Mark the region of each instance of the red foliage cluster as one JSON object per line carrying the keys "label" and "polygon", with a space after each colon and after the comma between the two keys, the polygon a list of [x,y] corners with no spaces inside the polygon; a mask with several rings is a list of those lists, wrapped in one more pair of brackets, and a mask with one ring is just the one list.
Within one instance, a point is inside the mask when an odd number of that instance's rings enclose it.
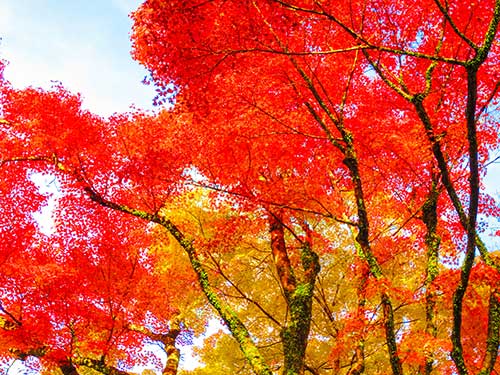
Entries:
{"label": "red foliage cluster", "polygon": [[[114,357],[137,354],[143,336],[131,334],[130,325],[167,327],[183,291],[195,290],[192,274],[185,267],[165,267],[165,258],[152,250],[157,234],[152,226],[126,216],[124,212],[164,226],[187,252],[204,288],[198,260],[240,251],[239,245],[254,236],[269,241],[267,222],[273,222],[275,266],[298,268],[305,243],[330,260],[344,251],[360,257],[350,267],[350,282],[364,284],[343,313],[332,352],[333,361],[352,356],[352,347],[372,334],[379,339],[392,329],[393,340],[400,350],[388,350],[410,369],[434,358],[442,373],[453,371],[446,354],[452,345],[443,337],[453,329],[443,316],[456,316],[452,304],[467,270],[462,261],[468,244],[475,240],[476,213],[463,213],[476,202],[472,162],[478,160],[483,177],[490,150],[498,146],[498,115],[489,113],[497,103],[500,45],[489,37],[496,2],[432,1],[271,1],[146,1],[133,14],[133,56],[148,68],[160,92],[177,93],[174,109],[152,114],[137,111],[104,119],[81,109],[80,98],[58,85],[50,90],[30,88],[18,90],[1,80],[0,234],[5,240],[0,246],[0,322],[6,332],[0,342],[4,356],[14,346],[21,354],[44,348],[46,360],[60,361],[77,355]],[[499,280],[491,265],[475,263],[463,307],[464,358],[468,367],[479,369],[485,353],[473,347],[477,336],[485,342],[488,329],[488,295]],[[54,176],[61,189],[56,198],[54,234],[43,235],[33,217],[48,201],[31,179],[37,173]],[[185,219],[176,199],[192,197],[201,214],[191,221]],[[491,216],[500,215],[495,200],[481,193],[478,212]],[[398,303],[401,310],[397,335],[391,303]],[[293,272],[278,271],[293,287],[298,287]],[[205,196],[195,195],[199,186],[212,191]],[[307,279],[314,272],[304,266],[302,278]],[[484,57],[482,47],[490,38],[491,46]],[[481,316],[481,324],[473,325],[473,316]],[[432,264],[432,250],[440,260]],[[404,314],[416,314],[415,323]],[[399,364],[391,360],[395,375]],[[341,224],[345,231],[332,233]],[[382,296],[381,306],[372,302]]]}

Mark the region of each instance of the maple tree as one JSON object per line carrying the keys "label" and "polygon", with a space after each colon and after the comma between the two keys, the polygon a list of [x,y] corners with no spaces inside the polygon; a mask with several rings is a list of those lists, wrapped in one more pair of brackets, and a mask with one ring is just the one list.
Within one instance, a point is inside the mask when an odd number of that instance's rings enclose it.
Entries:
{"label": "maple tree", "polygon": [[[170,356],[163,373],[177,373],[178,316],[204,304],[194,296],[203,294],[234,340],[221,339],[202,348],[207,365],[195,373],[250,372],[261,374],[393,373],[488,374],[498,371],[497,357],[500,339],[499,262],[484,241],[483,216],[499,217],[498,204],[482,190],[481,180],[498,142],[499,43],[496,37],[500,14],[500,1],[463,2],[453,1],[288,1],[274,0],[193,2],[148,0],[133,13],[133,56],[151,71],[150,82],[158,87],[158,101],[172,101],[174,107],[151,114],[138,111],[103,119],[81,110],[79,98],[58,85],[51,90],[15,89],[2,79],[2,209],[7,219],[1,233],[10,240],[1,247],[4,283],[1,310],[3,356],[37,357],[72,375],[86,366],[105,373],[120,371],[119,361],[141,363],[137,351],[146,335],[163,342]],[[33,215],[46,201],[30,178],[35,172],[55,176],[62,189],[55,213],[58,219],[54,234],[41,235]],[[216,359],[231,350],[230,363]]]}

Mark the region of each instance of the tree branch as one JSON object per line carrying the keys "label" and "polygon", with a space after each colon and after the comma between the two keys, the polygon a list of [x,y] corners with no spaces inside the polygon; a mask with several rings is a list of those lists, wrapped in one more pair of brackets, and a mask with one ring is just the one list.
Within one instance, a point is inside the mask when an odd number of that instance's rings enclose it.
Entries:
{"label": "tree branch", "polygon": [[7,317],[11,319],[13,321],[10,321],[0,316],[0,328],[7,330],[12,330],[22,325],[21,321],[19,320],[4,308],[3,304],[0,301],[0,311],[4,313]]}
{"label": "tree branch", "polygon": [[498,351],[500,343],[500,302],[497,297],[498,289],[491,290],[489,301],[488,324],[486,352],[483,361],[482,367],[478,375],[490,375],[492,372],[498,356]]}
{"label": "tree branch", "polygon": [[369,49],[399,55],[410,56],[427,60],[434,61],[443,62],[454,65],[465,66],[466,62],[452,58],[435,55],[430,55],[423,53],[402,49],[393,48],[384,46],[378,46],[371,43],[365,38],[363,36],[347,26],[336,17],[330,13],[326,12],[319,1],[315,1],[320,10],[318,10],[296,6],[285,1],[275,0],[274,1],[289,9],[325,17],[339,26],[351,36],[356,41],[362,44],[366,48],[361,48],[361,50],[365,51]]}
{"label": "tree branch", "polygon": [[199,284],[202,290],[209,302],[219,314],[228,327],[231,332],[233,337],[237,340],[243,353],[256,374],[261,375],[272,375],[271,371],[245,326],[234,311],[217,296],[210,283],[208,275],[195,249],[193,242],[186,237],[170,220],[161,216],[132,208],[125,205],[116,203],[103,198],[90,187],[86,187],[85,190],[91,199],[97,203],[105,207],[132,215],[150,222],[157,223],[166,229],[183,249],[189,257],[192,267],[198,278]]}
{"label": "tree branch", "polygon": [[75,373],[71,372],[72,368],[76,370],[73,365],[74,364],[80,366],[84,366],[99,372],[105,375],[130,375],[127,371],[120,370],[115,367],[107,365],[104,361],[91,358],[80,357],[76,357],[71,359],[71,363],[64,364],[69,372],[64,372],[63,370],[64,375],[71,375]]}
{"label": "tree branch", "polygon": [[473,49],[477,52],[479,48],[476,44],[475,44],[468,38],[467,38],[465,34],[460,31],[452,19],[448,11],[448,8],[443,6],[439,0],[435,0],[435,2],[441,12],[456,34],[463,40]]}
{"label": "tree branch", "polygon": [[127,327],[131,330],[142,334],[154,341],[161,342],[164,346],[164,350],[167,355],[167,359],[161,375],[177,375],[180,357],[180,351],[176,346],[176,340],[181,331],[180,327],[181,319],[179,314],[169,321],[170,324],[169,331],[164,334],[155,333],[144,326],[130,325]]}
{"label": "tree branch", "polygon": [[284,236],[284,227],[282,223],[282,213],[281,210],[277,212],[269,211],[268,219],[269,223],[269,230],[271,238],[271,249],[275,266],[279,277],[280,283],[283,289],[285,296],[288,302],[290,296],[296,288],[297,284],[287,251]]}
{"label": "tree branch", "polygon": [[282,328],[282,324],[268,312],[266,311],[260,303],[249,297],[244,292],[241,288],[240,288],[227,276],[218,262],[217,263],[211,254],[210,256],[217,268],[217,272],[230,284],[243,299],[251,303],[255,306],[267,317],[274,323],[279,327]]}

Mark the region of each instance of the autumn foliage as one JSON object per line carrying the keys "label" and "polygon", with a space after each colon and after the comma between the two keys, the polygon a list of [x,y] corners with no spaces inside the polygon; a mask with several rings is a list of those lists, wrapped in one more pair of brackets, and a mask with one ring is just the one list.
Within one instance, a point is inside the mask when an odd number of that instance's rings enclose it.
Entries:
{"label": "autumn foliage", "polygon": [[[124,374],[136,365],[151,366],[167,374],[178,373],[179,343],[202,331],[207,318],[215,315],[227,329],[199,350],[204,365],[193,374],[247,373],[272,374],[491,374],[500,370],[496,362],[500,340],[499,266],[488,223],[500,217],[498,203],[484,192],[482,181],[499,145],[498,103],[500,46],[496,35],[500,16],[500,1],[269,1],[149,1],[133,12],[133,57],[150,70],[148,82],[159,88],[157,102],[166,104],[155,113],[136,111],[104,119],[81,109],[80,97],[57,85],[50,90],[15,88],[1,79],[1,237],[0,353],[5,360],[37,358],[42,368],[58,368],[66,375],[84,373],[88,368],[106,374]],[[167,362],[141,352],[146,342],[160,342],[167,354]],[[37,215],[50,201],[53,224],[44,229]],[[58,193],[41,189],[39,179],[51,180]]]}

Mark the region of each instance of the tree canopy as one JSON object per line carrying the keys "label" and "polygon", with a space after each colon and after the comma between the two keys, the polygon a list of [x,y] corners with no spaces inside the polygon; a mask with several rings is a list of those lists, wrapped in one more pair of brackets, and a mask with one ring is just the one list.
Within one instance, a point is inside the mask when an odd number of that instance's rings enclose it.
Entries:
{"label": "tree canopy", "polygon": [[[500,337],[500,262],[485,236],[498,236],[485,219],[499,219],[499,204],[484,192],[482,180],[499,144],[498,90],[500,86],[499,0],[347,1],[169,1],[147,0],[133,14],[132,55],[151,72],[146,81],[158,87],[158,112],[135,111],[102,118],[82,109],[80,97],[58,84],[50,90],[14,87],[2,77],[0,89],[1,221],[0,354],[4,361],[37,359],[44,371],[74,375],[92,372],[125,375],[136,366],[146,366],[166,374],[179,374],[179,344],[204,331],[204,323],[215,315],[226,328],[199,349],[204,366],[192,374],[253,373],[260,375],[345,374],[491,374],[499,371],[497,360]],[[37,176],[50,177],[57,188],[52,230],[44,231],[36,215],[50,198],[36,183]],[[147,342],[157,342],[167,354],[167,362],[141,351]]]}

